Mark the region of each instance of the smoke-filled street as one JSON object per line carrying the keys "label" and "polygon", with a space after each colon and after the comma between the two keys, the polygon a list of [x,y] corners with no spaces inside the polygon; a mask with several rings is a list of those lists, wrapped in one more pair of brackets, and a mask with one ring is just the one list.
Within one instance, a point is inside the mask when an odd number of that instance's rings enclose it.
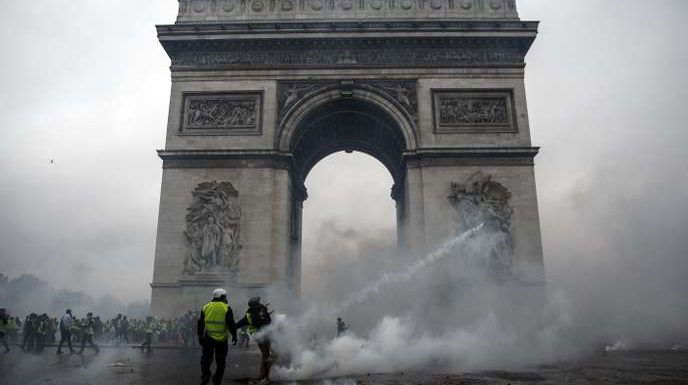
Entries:
{"label": "smoke-filled street", "polygon": [[688,0],[2,0],[0,19],[0,361],[0,385],[269,385],[544,385],[688,385],[688,181],[686,177],[688,80]]}
{"label": "smoke-filled street", "polygon": [[[397,384],[420,385],[483,385],[529,384],[550,385],[558,384],[585,385],[589,384],[648,385],[671,385],[688,384],[688,351],[623,352],[619,351],[597,354],[583,361],[531,368],[517,371],[499,370],[470,373],[426,372],[415,372],[391,374],[378,374],[374,373],[336,379],[321,379],[305,381],[298,384],[329,385],[390,385]],[[198,366],[200,349],[161,348],[147,354],[135,349],[105,349],[97,355],[89,354],[82,356],[72,355],[56,356],[51,348],[43,355],[26,354],[17,349],[0,358],[0,371],[3,384],[118,385],[141,385],[164,384],[187,385],[197,384],[199,379]],[[250,384],[249,378],[254,378],[260,356],[257,350],[231,349],[224,384]],[[275,383],[293,384],[293,382],[276,381]]]}

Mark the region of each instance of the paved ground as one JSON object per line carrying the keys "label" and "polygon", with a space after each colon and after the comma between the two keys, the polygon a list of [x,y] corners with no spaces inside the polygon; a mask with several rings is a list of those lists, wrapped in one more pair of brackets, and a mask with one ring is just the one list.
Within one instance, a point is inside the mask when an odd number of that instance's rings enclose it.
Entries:
{"label": "paved ground", "polygon": [[[525,371],[497,371],[458,374],[424,373],[375,374],[340,379],[310,381],[303,385],[496,385],[536,384],[540,385],[569,384],[576,385],[593,384],[644,385],[688,385],[688,352],[663,351],[659,352],[615,352],[598,355],[579,362],[540,367]],[[82,356],[64,354],[60,356],[55,355],[55,348],[50,348],[41,355],[28,354],[16,349],[8,354],[0,356],[0,384],[84,385],[88,384],[107,385],[198,384],[200,351],[196,349],[158,349],[148,354],[138,350],[105,348],[96,356],[91,350]],[[224,384],[247,384],[249,378],[257,374],[259,355],[255,349],[249,351],[232,349]]]}

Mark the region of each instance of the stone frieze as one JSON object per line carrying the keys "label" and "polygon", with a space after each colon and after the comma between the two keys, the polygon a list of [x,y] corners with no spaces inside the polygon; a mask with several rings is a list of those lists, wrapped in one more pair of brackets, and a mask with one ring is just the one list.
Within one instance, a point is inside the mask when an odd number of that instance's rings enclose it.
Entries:
{"label": "stone frieze", "polygon": [[260,132],[261,98],[261,93],[238,93],[208,94],[198,93],[185,95],[184,100],[184,111],[182,125],[182,133],[188,134],[201,133],[243,133]]}
{"label": "stone frieze", "polygon": [[320,48],[290,47],[276,49],[229,46],[223,49],[207,50],[187,50],[181,49],[171,54],[173,69],[224,69],[291,68],[365,68],[376,67],[381,68],[446,67],[498,66],[523,67],[523,49],[515,47],[500,48],[474,47],[399,47],[383,46],[367,48],[345,47],[340,49]]}
{"label": "stone frieze", "polygon": [[511,93],[507,91],[495,91],[487,90],[483,91],[469,90],[434,90],[433,95],[435,132],[515,132]]}
{"label": "stone frieze", "polygon": [[450,19],[518,19],[515,0],[179,0],[178,23],[231,21],[264,20],[321,20],[410,19],[445,18]]}

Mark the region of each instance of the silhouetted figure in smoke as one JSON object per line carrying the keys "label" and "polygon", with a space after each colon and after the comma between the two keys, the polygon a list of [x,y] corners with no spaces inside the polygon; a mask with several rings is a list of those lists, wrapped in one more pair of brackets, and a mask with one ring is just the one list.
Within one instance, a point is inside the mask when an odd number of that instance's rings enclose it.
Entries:
{"label": "silhouetted figure in smoke", "polygon": [[348,325],[341,319],[343,318],[338,317],[337,320],[337,337],[339,337],[345,333],[348,329]]}
{"label": "silhouetted figure in smoke", "polygon": [[254,297],[249,300],[248,304],[249,308],[244,317],[236,324],[240,328],[248,325],[248,332],[251,334],[258,345],[261,355],[260,383],[267,383],[269,380],[269,375],[270,369],[275,360],[276,355],[271,348],[271,341],[268,335],[264,332],[264,328],[271,324],[271,317],[267,305],[260,303],[261,297]]}
{"label": "silhouetted figure in smoke", "polygon": [[84,350],[87,343],[94,348],[97,354],[99,353],[99,349],[93,340],[95,334],[96,326],[96,322],[91,312],[88,312],[86,320],[83,321],[82,330],[81,344],[81,348],[78,354],[82,354]]}
{"label": "silhouetted figure in smoke", "polygon": [[201,367],[202,377],[201,385],[209,384],[212,374],[210,369],[214,356],[216,364],[216,372],[212,379],[214,384],[218,385],[222,383],[223,378],[226,365],[226,359],[229,349],[228,340],[231,334],[233,346],[237,344],[236,327],[234,321],[232,309],[228,304],[227,294],[224,289],[219,288],[214,290],[212,301],[205,305],[202,310],[197,325],[197,333],[202,349]]}
{"label": "silhouetted figure in smoke", "polygon": [[127,316],[124,316],[121,321],[121,325],[120,326],[118,340],[119,338],[120,343],[123,343],[127,345],[129,344],[129,340],[128,336],[129,330],[129,321]]}
{"label": "silhouetted figure in smoke", "polygon": [[6,353],[10,351],[7,341],[7,337],[9,329],[10,324],[9,320],[9,316],[6,314],[6,310],[4,308],[0,308],[0,341],[4,347]]}
{"label": "silhouetted figure in smoke", "polygon": [[110,321],[111,327],[113,329],[114,333],[113,333],[111,342],[116,346],[119,346],[122,342],[120,336],[121,338],[121,329],[123,320],[122,318],[122,314],[118,312],[117,316]]}
{"label": "silhouetted figure in smoke", "polygon": [[183,342],[185,347],[191,347],[194,343],[193,329],[194,323],[194,317],[192,311],[188,311],[183,317],[181,321],[182,333]]}
{"label": "silhouetted figure in smoke", "polygon": [[74,352],[71,341],[72,337],[72,330],[75,325],[75,321],[72,315],[71,309],[67,309],[65,315],[63,315],[61,319],[59,324],[61,337],[59,345],[58,344],[57,354],[62,354],[62,346],[66,341],[71,354],[75,353]]}
{"label": "silhouetted figure in smoke", "polygon": [[24,324],[22,349],[26,351],[34,351],[37,347],[37,337],[36,333],[38,325],[38,316],[36,313],[32,313],[26,317]]}
{"label": "silhouetted figure in smoke", "polygon": [[151,348],[153,335],[155,330],[155,322],[154,317],[150,316],[145,320],[144,331],[144,342],[140,348],[143,351],[146,347],[147,352],[151,352]]}
{"label": "silhouetted figure in smoke", "polygon": [[44,313],[38,317],[35,328],[34,332],[36,337],[36,352],[41,353],[44,349],[48,340],[48,336],[50,325],[50,320],[47,314]]}

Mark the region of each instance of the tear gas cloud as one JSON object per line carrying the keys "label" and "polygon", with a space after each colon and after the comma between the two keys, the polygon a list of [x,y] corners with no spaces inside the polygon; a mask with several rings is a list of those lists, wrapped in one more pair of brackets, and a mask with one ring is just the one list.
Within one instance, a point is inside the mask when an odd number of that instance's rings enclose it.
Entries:
{"label": "tear gas cloud", "polygon": [[[643,285],[632,288],[625,281],[615,282],[613,274],[593,264],[568,271],[581,275],[564,280],[551,280],[547,286],[530,286],[493,272],[488,263],[480,263],[495,241],[477,228],[447,242],[436,251],[407,265],[398,253],[380,254],[380,244],[370,248],[377,253],[372,255],[360,248],[359,265],[375,258],[377,264],[397,267],[382,273],[376,271],[361,280],[346,280],[351,271],[343,267],[351,256],[339,256],[335,250],[348,250],[328,241],[328,268],[318,267],[319,280],[338,284],[329,290],[340,294],[335,302],[321,292],[305,293],[301,311],[289,315],[279,314],[269,332],[277,349],[286,359],[274,369],[276,377],[289,380],[336,377],[357,374],[423,370],[465,371],[523,367],[572,359],[601,350],[657,348],[666,349],[688,341],[688,334],[683,325],[688,318],[688,310],[678,294],[672,294],[680,282],[644,282],[652,288],[648,293]],[[336,320],[339,315],[350,325],[350,331],[336,338]],[[600,280],[591,288],[584,276],[591,273]],[[623,277],[628,273],[621,263],[613,271]],[[631,306],[639,298],[655,302]],[[634,264],[633,256],[625,255],[625,261]],[[667,271],[682,265],[665,265]],[[373,244],[369,239],[362,244]]]}

